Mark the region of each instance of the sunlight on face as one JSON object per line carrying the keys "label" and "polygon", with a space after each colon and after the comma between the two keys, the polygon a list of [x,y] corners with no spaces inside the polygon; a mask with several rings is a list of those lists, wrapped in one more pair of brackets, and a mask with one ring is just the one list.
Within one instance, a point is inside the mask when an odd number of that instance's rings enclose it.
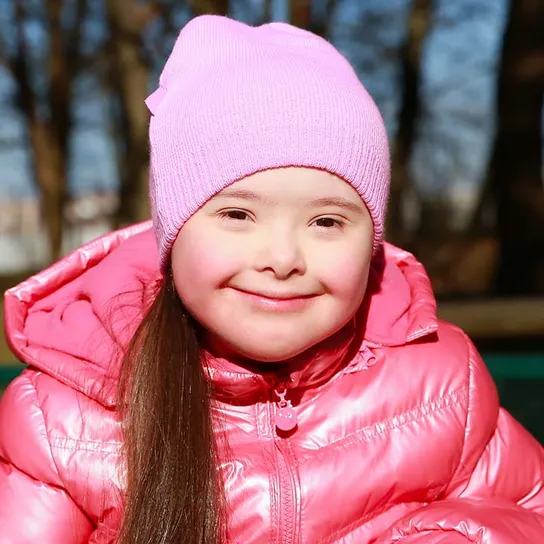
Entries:
{"label": "sunlight on face", "polygon": [[172,270],[177,292],[188,310],[207,329],[211,346],[223,355],[233,355],[264,362],[284,361],[299,354],[338,331],[354,316],[365,294],[372,252],[373,230],[371,218],[357,192],[345,181],[324,171],[302,168],[283,168],[261,172],[238,181],[207,202],[182,228],[172,250]]}

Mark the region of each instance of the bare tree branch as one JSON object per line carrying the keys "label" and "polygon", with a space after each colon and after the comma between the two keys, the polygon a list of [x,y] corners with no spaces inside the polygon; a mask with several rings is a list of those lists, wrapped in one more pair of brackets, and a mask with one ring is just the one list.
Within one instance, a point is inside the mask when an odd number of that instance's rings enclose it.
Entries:
{"label": "bare tree branch", "polygon": [[392,242],[404,244],[407,230],[404,215],[404,194],[412,184],[410,167],[416,138],[416,131],[420,121],[422,108],[420,95],[421,81],[421,51],[430,27],[434,7],[433,0],[414,0],[409,18],[408,35],[401,52],[402,86],[401,106],[397,134],[393,149],[392,164],[391,194],[388,218],[388,235]]}
{"label": "bare tree branch", "polygon": [[272,20],[272,0],[264,0],[263,13],[263,22],[268,22]]}
{"label": "bare tree branch", "polygon": [[87,0],[77,0],[75,17],[71,29],[68,30],[64,39],[68,66],[69,72],[74,73],[76,72],[81,68],[77,66],[81,61],[82,40],[83,34],[82,30],[87,12]]}
{"label": "bare tree branch", "polygon": [[16,0],[15,5],[15,18],[14,22],[16,39],[16,47],[14,56],[9,64],[17,86],[16,97],[16,102],[20,109],[29,120],[35,119],[36,115],[36,101],[29,79],[29,72],[28,61],[30,54],[25,35],[24,27],[24,23],[26,19],[26,12],[23,0]]}

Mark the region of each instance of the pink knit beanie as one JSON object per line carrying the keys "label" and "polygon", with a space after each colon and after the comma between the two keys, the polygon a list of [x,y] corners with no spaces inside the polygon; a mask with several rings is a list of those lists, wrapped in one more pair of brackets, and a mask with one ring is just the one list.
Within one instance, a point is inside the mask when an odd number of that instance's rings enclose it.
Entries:
{"label": "pink knit beanie", "polygon": [[161,74],[159,88],[145,100],[152,114],[150,125],[150,200],[162,270],[168,265],[170,251],[181,227],[207,200],[237,180],[262,170],[291,166],[319,168],[340,176],[354,187],[368,208],[374,224],[374,247],[378,247],[383,237],[385,207],[388,196],[390,173],[388,139],[382,118],[375,104],[348,62],[331,44],[315,35],[283,23],[273,23],[254,27],[223,17],[207,15],[195,18],[184,27]]}

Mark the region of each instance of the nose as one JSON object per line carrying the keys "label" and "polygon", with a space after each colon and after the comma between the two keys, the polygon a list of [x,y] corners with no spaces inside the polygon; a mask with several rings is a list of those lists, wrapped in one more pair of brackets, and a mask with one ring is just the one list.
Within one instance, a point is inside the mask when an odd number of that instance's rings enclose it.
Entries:
{"label": "nose", "polygon": [[290,229],[280,230],[268,231],[264,237],[257,253],[256,268],[259,272],[271,272],[278,280],[284,280],[296,275],[303,275],[306,271],[306,262],[301,244],[295,233]]}

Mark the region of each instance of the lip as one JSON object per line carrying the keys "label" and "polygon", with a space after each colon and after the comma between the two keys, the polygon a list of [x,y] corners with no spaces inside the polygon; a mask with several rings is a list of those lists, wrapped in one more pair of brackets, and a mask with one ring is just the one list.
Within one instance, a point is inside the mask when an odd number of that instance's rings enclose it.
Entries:
{"label": "lip", "polygon": [[303,309],[308,306],[317,295],[311,295],[292,293],[283,293],[261,292],[257,293],[237,288],[230,288],[235,292],[246,299],[254,306],[260,309],[281,312],[292,312]]}

